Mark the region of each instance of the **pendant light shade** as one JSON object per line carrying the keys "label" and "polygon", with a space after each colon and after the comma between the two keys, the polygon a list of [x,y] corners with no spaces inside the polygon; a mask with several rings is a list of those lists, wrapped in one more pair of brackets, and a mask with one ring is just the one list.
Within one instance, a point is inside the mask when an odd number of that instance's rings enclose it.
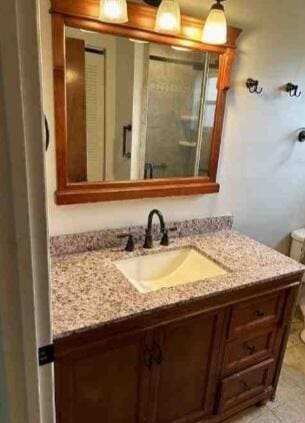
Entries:
{"label": "pendant light shade", "polygon": [[205,23],[203,31],[202,41],[208,44],[221,45],[227,43],[227,22],[225,14],[223,5],[221,3],[222,0],[217,0],[217,3],[214,4],[211,9],[208,17]]}
{"label": "pendant light shade", "polygon": [[99,17],[101,21],[112,23],[124,23],[128,22],[127,1],[125,0],[101,0],[100,7],[100,15]]}
{"label": "pendant light shade", "polygon": [[176,34],[180,32],[181,26],[181,17],[180,6],[176,0],[162,0],[157,13],[155,31],[162,32],[172,34]]}

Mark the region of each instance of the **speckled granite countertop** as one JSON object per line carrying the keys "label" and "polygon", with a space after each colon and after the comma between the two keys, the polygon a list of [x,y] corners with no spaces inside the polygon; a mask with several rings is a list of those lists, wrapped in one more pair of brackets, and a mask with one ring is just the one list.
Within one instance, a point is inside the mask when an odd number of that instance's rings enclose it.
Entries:
{"label": "speckled granite countertop", "polygon": [[[74,254],[58,257],[53,257],[52,262],[53,333],[55,338],[60,338],[70,334],[97,327],[107,323],[129,317],[161,307],[165,307],[190,300],[216,295],[217,293],[240,289],[247,286],[276,279],[280,276],[286,276],[295,274],[305,269],[302,265],[275,251],[243,235],[231,230],[224,230],[206,234],[188,236],[172,240],[170,247],[161,247],[157,246],[152,250],[137,249],[134,253],[123,252],[117,248]],[[146,294],[141,294],[132,286],[115,266],[112,261],[124,258],[154,253],[163,249],[176,249],[185,246],[193,246],[212,259],[229,270],[226,275],[212,279],[183,285]]]}

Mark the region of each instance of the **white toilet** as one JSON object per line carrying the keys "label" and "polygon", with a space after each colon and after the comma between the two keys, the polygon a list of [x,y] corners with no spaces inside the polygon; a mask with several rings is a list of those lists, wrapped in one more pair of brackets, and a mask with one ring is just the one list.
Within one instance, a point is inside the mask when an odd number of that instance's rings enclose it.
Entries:
{"label": "white toilet", "polygon": [[[297,261],[301,261],[302,257],[303,257],[305,252],[304,250],[305,232],[305,228],[302,228],[295,231],[291,234],[292,238],[292,242],[291,247],[290,256]],[[305,321],[305,274],[303,278],[303,283],[301,288],[300,295],[298,301],[300,308],[304,318],[304,323]],[[305,343],[305,328],[304,328],[301,334],[301,338],[304,343]]]}

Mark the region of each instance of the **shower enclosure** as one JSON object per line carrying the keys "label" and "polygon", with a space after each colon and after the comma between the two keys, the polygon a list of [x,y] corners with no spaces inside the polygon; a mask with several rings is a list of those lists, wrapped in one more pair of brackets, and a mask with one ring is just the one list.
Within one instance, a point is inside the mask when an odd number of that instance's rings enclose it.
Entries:
{"label": "shower enclosure", "polygon": [[219,55],[174,46],[151,43],[142,43],[122,37],[105,34],[83,32],[78,29],[66,27],[66,63],[67,125],[69,160],[69,180],[73,182],[90,181],[119,181],[207,176],[208,170],[217,94],[217,86],[219,63]]}
{"label": "shower enclosure", "polygon": [[146,115],[143,121],[141,146],[146,151],[141,154],[145,162],[140,162],[140,169],[144,169],[144,178],[190,177],[207,175],[208,167],[208,159],[210,155],[211,140],[217,96],[218,56],[189,50],[177,50],[169,46],[151,44],[146,47],[147,65],[147,85],[143,92],[147,99]]}

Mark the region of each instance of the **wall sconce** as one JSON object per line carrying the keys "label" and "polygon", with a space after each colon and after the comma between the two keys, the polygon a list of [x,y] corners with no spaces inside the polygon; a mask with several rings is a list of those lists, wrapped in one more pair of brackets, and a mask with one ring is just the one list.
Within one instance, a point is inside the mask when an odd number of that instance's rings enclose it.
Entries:
{"label": "wall sconce", "polygon": [[100,12],[99,19],[104,22],[113,23],[124,23],[128,22],[127,0],[101,0],[100,7]]}
{"label": "wall sconce", "polygon": [[222,45],[227,42],[227,22],[226,17],[224,11],[224,6],[220,3],[226,0],[216,0],[216,3],[212,7],[209,14],[204,26],[203,30],[202,41],[207,44]]}
{"label": "wall sconce", "polygon": [[[155,31],[176,35],[181,31],[181,14],[180,7],[177,0],[144,0],[145,3],[158,8],[155,25]],[[227,22],[222,2],[226,0],[216,0],[216,2],[211,8],[203,29],[202,42],[209,44],[222,45],[227,42]],[[99,19],[104,22],[111,23],[124,23],[128,22],[128,15],[127,0],[100,0],[100,10]]]}
{"label": "wall sconce", "polygon": [[263,90],[263,88],[258,89],[259,81],[251,78],[249,78],[246,83],[246,85],[250,93],[252,94],[256,93],[257,94],[261,94]]}
{"label": "wall sconce", "polygon": [[181,28],[181,17],[180,6],[176,0],[163,0],[159,6],[157,13],[155,28],[156,31],[166,33],[172,34],[176,34],[180,32]]}
{"label": "wall sconce", "polygon": [[285,88],[286,92],[288,92],[290,96],[291,97],[295,97],[299,98],[300,97],[302,93],[301,90],[298,94],[298,85],[296,85],[292,83],[288,83]]}

